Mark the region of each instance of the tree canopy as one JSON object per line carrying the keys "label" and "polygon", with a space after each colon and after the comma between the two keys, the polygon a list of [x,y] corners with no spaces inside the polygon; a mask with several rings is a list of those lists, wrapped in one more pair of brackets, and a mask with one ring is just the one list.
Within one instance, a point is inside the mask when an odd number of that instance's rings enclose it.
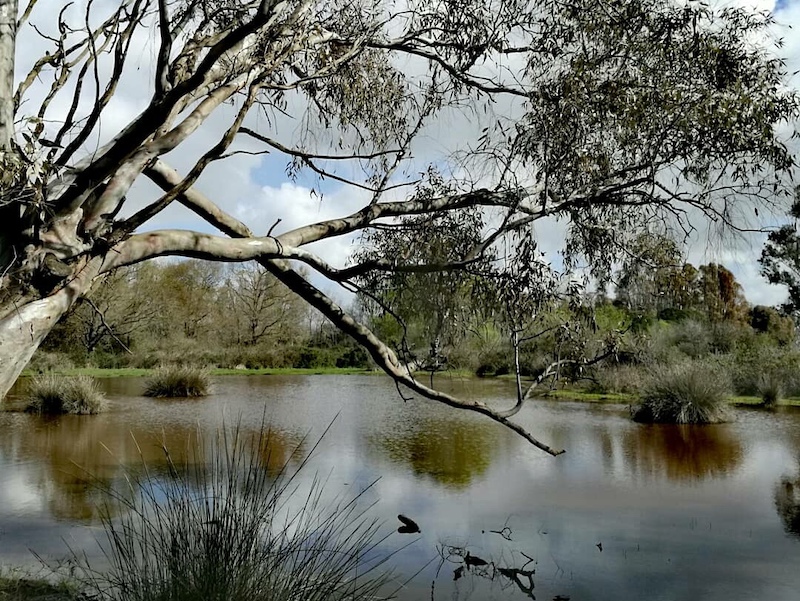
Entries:
{"label": "tree canopy", "polygon": [[[782,132],[797,119],[798,95],[788,87],[770,14],[670,0],[412,0],[401,5],[380,0],[90,0],[81,6],[32,0],[18,12],[16,0],[0,0],[0,143],[3,171],[0,195],[0,395],[4,394],[58,318],[97,282],[122,267],[167,255],[233,262],[253,260],[366,349],[381,368],[410,390],[455,407],[477,411],[511,428],[541,448],[555,453],[503,412],[433,390],[415,379],[393,350],[321,288],[322,278],[353,290],[370,274],[448,270],[500,259],[519,241],[528,239],[537,223],[566,222],[564,269],[586,259],[596,274],[606,273],[642,229],[657,221],[686,232],[703,216],[735,229],[757,204],[776,205],[789,195],[794,161]],[[202,175],[214,164],[225,170],[242,154],[282,157],[290,177],[308,173],[349,187],[351,197],[364,198],[359,211],[283,230],[280,223],[248,225],[203,192]],[[415,230],[465,210],[480,218],[451,221],[458,243],[445,258],[429,251],[366,257],[347,266],[334,265],[308,247],[310,243],[362,233],[370,238],[398,224]],[[113,128],[116,93],[131,81],[150,99],[129,122]],[[36,46],[47,49],[13,77],[8,60],[23,29],[36,34]],[[160,214],[178,204],[206,223],[196,231],[159,228]],[[434,149],[425,144],[427,127],[450,120],[460,131]],[[179,155],[189,166],[180,173],[171,163]],[[156,187],[135,187],[147,179]]]}
{"label": "tree canopy", "polygon": [[[789,297],[784,306],[786,312],[796,315],[800,308],[800,237],[797,232],[796,223],[783,225],[769,234],[759,261],[761,265],[761,273],[770,283],[787,285]],[[795,220],[800,216],[800,206],[794,204],[791,212]]]}

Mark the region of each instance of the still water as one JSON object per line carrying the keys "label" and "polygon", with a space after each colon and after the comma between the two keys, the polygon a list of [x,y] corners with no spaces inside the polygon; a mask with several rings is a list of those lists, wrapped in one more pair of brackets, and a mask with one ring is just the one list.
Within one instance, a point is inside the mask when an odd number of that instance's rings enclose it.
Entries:
{"label": "still water", "polygon": [[[389,538],[396,547],[412,542],[394,557],[398,578],[423,570],[397,593],[402,600],[513,599],[569,597],[573,600],[798,600],[800,588],[800,412],[739,410],[733,423],[702,427],[646,426],[632,423],[624,406],[533,401],[515,418],[548,444],[568,451],[555,459],[535,449],[513,433],[481,417],[449,409],[421,399],[403,400],[388,380],[375,376],[233,376],[216,378],[213,395],[199,400],[151,400],[139,396],[143,382],[134,378],[103,380],[111,402],[108,412],[99,416],[43,418],[12,411],[0,412],[0,565],[37,565],[32,552],[51,561],[67,555],[67,546],[93,553],[101,533],[97,520],[98,482],[122,486],[125,466],[140,464],[142,456],[153,469],[163,462],[162,443],[179,455],[196,432],[215,432],[224,424],[240,423],[243,430],[257,431],[265,420],[272,431],[269,467],[302,462],[326,427],[334,422],[301,473],[327,477],[326,494],[356,494],[378,478],[366,501],[378,500],[373,512],[393,530],[398,513],[415,518],[423,532],[416,538],[398,534]],[[526,592],[506,578],[486,579],[474,571],[454,582],[455,563],[440,564],[440,550],[454,545],[503,566],[530,569],[533,589]],[[439,385],[462,396],[475,396],[500,406],[511,404],[512,390],[503,382],[441,379]]]}

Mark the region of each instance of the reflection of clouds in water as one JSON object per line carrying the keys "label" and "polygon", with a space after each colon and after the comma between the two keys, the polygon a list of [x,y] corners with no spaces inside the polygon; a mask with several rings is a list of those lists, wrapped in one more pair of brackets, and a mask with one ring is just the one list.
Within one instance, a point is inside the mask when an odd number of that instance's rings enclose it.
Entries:
{"label": "reflection of clouds in water", "polygon": [[[266,377],[218,379],[215,396],[196,402],[157,402],[137,398],[117,380],[111,412],[83,422],[59,421],[58,429],[68,425],[66,434],[46,433],[44,422],[25,415],[0,414],[0,474],[5,474],[3,461],[24,467],[22,482],[35,489],[38,477],[57,478],[51,471],[59,456],[77,452],[102,473],[113,474],[133,430],[148,457],[161,455],[159,443],[165,432],[178,448],[198,429],[212,433],[224,415],[231,425],[241,416],[248,433],[257,431],[264,418],[281,437],[260,462],[270,471],[290,456],[296,440],[309,433],[299,457],[303,459],[336,414],[340,414],[302,474],[327,480],[323,498],[351,498],[379,477],[362,501],[376,504],[371,515],[384,523],[384,532],[396,531],[398,513],[417,521],[423,534],[391,536],[388,545],[417,541],[392,562],[402,574],[413,574],[435,556],[437,542],[467,545],[473,554],[494,559],[517,548],[538,559],[536,595],[542,599],[566,592],[577,598],[640,598],[630,582],[645,582],[663,592],[662,598],[750,599],[798,581],[783,572],[798,540],[785,536],[777,518],[772,491],[781,474],[794,474],[800,441],[800,413],[740,412],[737,423],[698,429],[683,438],[680,428],[653,428],[631,423],[624,408],[534,400],[515,418],[545,439],[565,446],[568,453],[556,459],[543,455],[506,430],[475,415],[456,412],[422,400],[402,402],[390,382],[378,377]],[[45,500],[38,513],[12,519],[1,505],[2,561],[20,550],[63,551],[62,533],[74,540],[87,534],[72,521],[54,522]],[[493,382],[442,381],[463,396],[488,399],[499,404],[509,402],[509,388]],[[436,599],[447,599],[458,583],[461,598],[486,599],[501,592],[484,588],[468,591],[466,579],[455,584],[445,572],[436,583]],[[405,601],[429,598],[434,564],[400,598]],[[92,455],[93,438],[106,441],[115,453]],[[507,522],[513,531],[513,543],[491,533]],[[754,579],[749,571],[756,556],[763,574]],[[753,594],[723,596],[724,587]],[[454,455],[459,448],[462,455],[476,455],[474,462]],[[86,431],[69,433],[79,422]],[[6,426],[16,418],[18,430]],[[686,579],[674,579],[674,573],[686,574]],[[9,555],[6,544],[17,545]]]}
{"label": "reflection of clouds in water", "polygon": [[8,470],[6,465],[0,462],[0,472],[6,474],[0,481],[0,504],[6,512],[13,514],[25,512],[40,511],[44,506],[43,497],[33,482],[26,478],[24,474],[15,470]]}

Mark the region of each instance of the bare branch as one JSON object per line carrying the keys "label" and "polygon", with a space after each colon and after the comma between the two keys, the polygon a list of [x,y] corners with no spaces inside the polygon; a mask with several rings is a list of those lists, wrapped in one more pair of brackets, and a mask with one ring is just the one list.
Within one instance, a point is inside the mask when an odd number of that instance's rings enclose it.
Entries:
{"label": "bare branch", "polygon": [[158,27],[160,35],[160,44],[157,61],[155,76],[155,98],[161,98],[171,85],[168,78],[168,70],[173,40],[173,35],[170,29],[169,16],[167,0],[158,0],[158,6],[159,18]]}
{"label": "bare branch", "polygon": [[100,319],[103,326],[111,337],[129,354],[133,354],[131,350],[122,342],[106,321],[103,313],[95,304],[91,299],[83,297],[82,301],[88,304],[93,309]]}

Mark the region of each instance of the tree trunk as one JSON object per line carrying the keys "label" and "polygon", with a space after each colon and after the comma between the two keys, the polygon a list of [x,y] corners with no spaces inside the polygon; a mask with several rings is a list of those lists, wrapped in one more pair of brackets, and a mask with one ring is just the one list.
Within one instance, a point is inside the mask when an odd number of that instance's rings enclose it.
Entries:
{"label": "tree trunk", "polygon": [[17,14],[18,4],[17,0],[0,0],[0,151],[10,150],[10,144],[14,130],[14,105],[13,107],[15,43],[17,27]]}
{"label": "tree trunk", "polygon": [[72,293],[66,288],[49,297],[18,306],[16,310],[0,320],[0,400],[2,400],[28,363],[36,350],[58,320],[69,308],[72,303]]}
{"label": "tree trunk", "polygon": [[95,279],[100,275],[103,262],[102,257],[97,257],[92,260],[75,265],[72,272],[63,278],[62,283],[54,292],[42,298],[32,298],[6,290],[1,307],[14,307],[0,314],[0,402],[2,400],[28,363],[39,346],[58,321],[80,297],[88,293]]}

